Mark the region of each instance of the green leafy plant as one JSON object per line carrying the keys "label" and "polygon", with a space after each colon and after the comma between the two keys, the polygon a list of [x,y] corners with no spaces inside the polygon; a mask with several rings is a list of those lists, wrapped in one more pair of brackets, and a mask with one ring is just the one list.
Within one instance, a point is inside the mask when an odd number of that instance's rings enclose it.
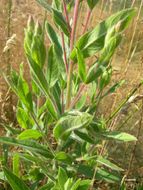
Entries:
{"label": "green leafy plant", "polygon": [[[127,27],[135,14],[135,9],[126,9],[111,16],[97,25],[94,29],[87,31],[87,25],[93,9],[99,0],[86,0],[89,11],[83,31],[83,34],[77,39],[75,38],[76,28],[80,7],[83,2],[79,0],[71,1],[67,1],[53,0],[52,5],[48,4],[46,0],[37,0],[49,13],[54,22],[55,28],[46,20],[43,27],[31,17],[29,18],[27,26],[25,30],[24,49],[30,69],[30,81],[28,82],[24,79],[23,72],[23,67],[21,64],[19,73],[13,70],[10,75],[6,80],[18,98],[16,117],[19,124],[20,130],[9,126],[5,127],[10,135],[5,137],[0,137],[0,143],[9,146],[10,144],[19,148],[9,153],[7,157],[13,157],[13,172],[4,161],[5,159],[4,155],[2,160],[3,169],[2,174],[13,190],[26,190],[30,189],[49,190],[83,190],[94,189],[95,180],[104,180],[110,183],[120,183],[121,177],[120,173],[124,170],[110,161],[106,156],[99,153],[99,148],[103,141],[115,140],[125,142],[134,141],[138,140],[133,136],[123,132],[109,130],[107,123],[120,109],[117,110],[109,119],[101,117],[96,113],[99,103],[102,99],[116,90],[124,81],[120,81],[109,88],[105,88],[110,84],[112,73],[112,68],[111,61],[114,53],[121,41],[123,32]],[[87,60],[94,56],[94,60],[90,67],[87,64]],[[73,12],[73,19],[70,25],[69,11]],[[47,47],[45,41],[46,34],[51,44]]]}

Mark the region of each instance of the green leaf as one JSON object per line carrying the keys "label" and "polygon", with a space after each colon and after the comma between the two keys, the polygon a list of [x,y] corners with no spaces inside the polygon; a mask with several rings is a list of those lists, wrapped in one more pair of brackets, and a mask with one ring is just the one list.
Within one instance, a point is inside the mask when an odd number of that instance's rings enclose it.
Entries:
{"label": "green leaf", "polygon": [[59,38],[57,33],[53,28],[47,21],[46,24],[46,31],[49,38],[51,42],[52,43],[56,45],[59,49],[62,53],[62,48],[60,43]]}
{"label": "green leaf", "polygon": [[43,68],[46,58],[46,50],[43,40],[39,35],[34,35],[33,38],[31,46],[31,53],[32,59],[41,67],[39,68]]}
{"label": "green leaf", "polygon": [[13,156],[13,172],[18,178],[20,175],[20,158],[18,154],[16,152]]}
{"label": "green leaf", "polygon": [[30,190],[25,184],[22,180],[15,175],[9,170],[5,168],[3,169],[6,177],[8,181],[8,182],[12,188],[14,190]]}
{"label": "green leaf", "polygon": [[91,122],[93,117],[90,114],[82,112],[75,112],[75,113],[71,115],[71,114],[68,115],[61,118],[60,119],[57,123],[53,131],[54,135],[54,136],[57,140],[59,139],[63,139],[63,140],[67,139],[67,138],[70,134],[71,132],[80,128],[88,126]]}
{"label": "green leaf", "polygon": [[53,0],[52,3],[52,7],[57,10],[62,10],[62,1],[60,0]]}
{"label": "green leaf", "polygon": [[97,80],[98,77],[102,75],[103,71],[104,73],[106,69],[106,67],[102,65],[98,65],[100,64],[97,62],[92,66],[91,66],[88,72],[85,83],[88,84],[92,82]]}
{"label": "green leaf", "polygon": [[6,137],[0,137],[0,143],[7,144],[15,146],[18,146],[25,149],[30,151],[36,154],[38,154],[47,158],[53,158],[53,157],[52,153],[48,150],[48,148],[32,140],[18,140],[14,138]]}
{"label": "green leaf", "polygon": [[121,179],[116,173],[112,173],[104,169],[99,169],[99,167],[97,171],[96,178],[99,180],[104,180],[108,182],[109,183],[116,183],[121,181]]}
{"label": "green leaf", "polygon": [[25,130],[17,136],[17,139],[22,140],[31,139],[35,139],[36,140],[40,138],[41,136],[42,138],[42,135],[38,130],[28,129],[26,130]]}
{"label": "green leaf", "polygon": [[70,156],[66,153],[62,151],[63,152],[60,152],[56,153],[55,158],[57,160],[62,162],[62,163],[66,162],[64,163],[72,163],[72,160]]}
{"label": "green leaf", "polygon": [[106,62],[108,64],[116,49],[120,43],[122,38],[121,34],[117,34],[115,35],[106,42],[102,51],[101,50],[101,54],[99,58],[99,64],[103,64],[103,62],[105,66]]}
{"label": "green leaf", "polygon": [[65,35],[69,37],[69,35],[70,35],[68,26],[61,12],[57,10],[53,9],[52,8],[53,17],[54,21],[57,26],[59,26],[59,28],[63,31]]}
{"label": "green leaf", "polygon": [[123,171],[123,169],[114,164],[108,160],[102,157],[103,156],[98,156],[96,160],[97,162],[107,167],[113,169],[111,170],[119,171]]}
{"label": "green leaf", "polygon": [[77,48],[76,51],[77,55],[78,67],[78,72],[80,77],[83,82],[85,82],[86,78],[86,67],[85,63],[84,58],[80,50]]}
{"label": "green leaf", "polygon": [[[81,50],[84,57],[85,58],[93,55],[104,47],[104,42],[108,29],[114,27],[112,26],[116,26],[120,21],[120,30],[118,30],[118,32],[122,32],[128,25],[131,20],[135,14],[135,10],[131,8],[130,9],[126,9],[119,12],[111,16],[107,19],[96,26],[93,30],[88,32],[81,37],[77,42],[75,47],[77,47],[77,48]],[[71,54],[71,59],[74,61],[76,61],[76,48],[75,48],[74,49]]]}
{"label": "green leaf", "polygon": [[58,80],[60,79],[60,76],[64,69],[63,70],[64,66],[64,65],[61,55],[59,55],[58,50],[57,51],[56,46],[52,45],[49,49],[48,56],[47,74],[48,82],[51,88],[52,87],[53,87],[57,81]]}
{"label": "green leaf", "polygon": [[48,99],[48,107],[49,111],[54,118],[57,118],[57,112],[56,114],[57,109],[55,108],[57,108],[54,100],[50,94],[49,90],[48,86],[49,87],[48,83],[42,70],[39,66],[39,65],[36,64],[33,59],[30,59],[32,58],[28,56],[30,55],[27,55],[29,62],[30,67],[34,76],[34,78],[33,79],[38,86],[41,90],[46,96]]}
{"label": "green leaf", "polygon": [[112,70],[113,69],[109,68],[104,71],[106,72],[103,72],[102,77],[101,75],[99,86],[100,90],[103,90],[105,86],[109,84],[110,80],[111,80]]}
{"label": "green leaf", "polygon": [[54,185],[53,182],[49,182],[49,183],[39,188],[39,190],[51,190]]}
{"label": "green leaf", "polygon": [[91,144],[94,144],[95,143],[93,139],[86,133],[78,130],[74,131],[75,134],[83,140]]}
{"label": "green leaf", "polygon": [[24,110],[22,107],[18,106],[17,109],[16,115],[18,123],[19,123],[20,127],[22,127],[24,129],[31,128],[33,125],[34,124],[32,119],[30,117],[28,113],[27,114],[27,110]]}
{"label": "green leaf", "polygon": [[77,172],[82,175],[83,175],[88,178],[92,178],[94,173],[93,167],[86,165],[82,164],[78,164]]}
{"label": "green leaf", "polygon": [[47,0],[36,0],[42,7],[46,9],[46,10],[51,12],[51,7],[47,2]]}
{"label": "green leaf", "polygon": [[88,5],[91,10],[95,7],[99,0],[87,0]]}
{"label": "green leaf", "polygon": [[71,188],[71,190],[77,190],[80,184],[81,180],[82,179],[78,179],[73,185]]}
{"label": "green leaf", "polygon": [[29,89],[28,83],[24,80],[22,71],[23,69],[23,65],[19,66],[21,67],[20,69],[20,73],[19,75],[16,71],[12,70],[11,73],[10,78],[6,78],[6,82],[7,81],[9,85],[19,98],[24,105],[25,105],[28,110],[29,111],[33,111],[33,108],[32,95]]}
{"label": "green leaf", "polygon": [[132,141],[137,141],[137,138],[134,136],[127,133],[114,131],[115,132],[107,132],[103,134],[102,135],[107,138],[116,140],[121,141],[127,142]]}
{"label": "green leaf", "polygon": [[98,61],[89,69],[87,76],[86,81],[85,80],[86,84],[87,84],[95,80],[97,80],[97,78],[105,73],[106,69],[106,68],[108,65],[112,56],[115,51],[121,40],[121,35],[119,35],[121,34],[117,35],[111,38],[105,46],[102,51]]}
{"label": "green leaf", "polygon": [[68,177],[65,170],[64,169],[60,167],[58,173],[58,183],[60,187],[61,190],[64,190],[64,186],[66,182],[68,179]]}
{"label": "green leaf", "polygon": [[82,180],[80,183],[78,188],[76,189],[79,190],[88,190],[91,184],[91,180]]}
{"label": "green leaf", "polygon": [[49,177],[50,180],[55,181],[55,179],[51,174],[48,167],[45,167],[45,166],[47,163],[47,158],[45,157],[37,157],[37,155],[33,155],[35,156],[29,154],[25,154],[19,153],[20,158],[21,158],[29,162],[36,164],[36,166],[39,166],[43,173],[48,177]]}

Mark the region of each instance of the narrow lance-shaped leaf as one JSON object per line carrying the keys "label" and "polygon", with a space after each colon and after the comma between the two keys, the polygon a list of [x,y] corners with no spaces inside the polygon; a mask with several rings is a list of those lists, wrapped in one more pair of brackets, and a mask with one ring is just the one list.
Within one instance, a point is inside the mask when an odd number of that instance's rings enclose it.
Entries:
{"label": "narrow lance-shaped leaf", "polygon": [[57,108],[57,107],[54,100],[51,95],[50,95],[48,86],[49,86],[44,74],[42,70],[34,61],[29,55],[27,55],[29,62],[30,67],[33,73],[35,82],[44,94],[45,94],[48,99],[48,109],[51,114],[54,118],[57,118],[57,112],[56,114]]}
{"label": "narrow lance-shaped leaf", "polygon": [[57,32],[55,32],[55,31],[51,25],[47,22],[46,21],[45,28],[46,26],[46,30],[49,40],[50,38],[51,43],[55,44],[59,49],[62,53],[62,48],[60,44],[59,38]]}
{"label": "narrow lance-shaped leaf", "polygon": [[106,166],[107,167],[113,169],[111,170],[119,171],[123,171],[123,169],[119,167],[110,161],[106,159],[101,156],[98,156],[96,160],[97,162],[101,164]]}
{"label": "narrow lance-shaped leaf", "polygon": [[7,82],[12,89],[21,100],[22,102],[28,110],[28,111],[32,111],[33,109],[32,94],[30,92],[29,87],[27,83],[24,79],[22,75],[22,74],[21,70],[19,75],[16,71],[12,70],[11,74],[9,78],[7,77],[5,78]]}
{"label": "narrow lance-shaped leaf", "polygon": [[116,35],[110,39],[110,40],[105,46],[102,51],[98,61],[92,66],[91,67],[88,72],[86,79],[86,81],[85,81],[87,84],[95,80],[105,72],[106,68],[108,65],[112,56],[114,53],[121,40],[121,35],[119,34],[120,35]]}
{"label": "narrow lance-shaped leaf", "polygon": [[89,7],[91,10],[95,7],[99,0],[87,0],[87,3]]}
{"label": "narrow lance-shaped leaf", "polygon": [[15,175],[9,170],[6,168],[2,169],[4,170],[4,173],[8,181],[8,182],[12,188],[14,190],[30,190],[28,186],[19,178]]}
{"label": "narrow lance-shaped leaf", "polygon": [[64,189],[64,186],[66,182],[68,179],[68,177],[65,170],[64,169],[60,167],[58,173],[58,183],[61,189]]}
{"label": "narrow lance-shaped leaf", "polygon": [[[99,24],[92,30],[83,35],[78,41],[77,40],[76,47],[77,47],[82,51],[83,55],[85,58],[93,55],[104,47],[104,43],[105,37],[109,28],[111,28],[116,25],[120,22],[120,26],[118,30],[119,33],[123,31],[128,25],[135,14],[135,10],[132,8],[128,9],[126,9],[119,12],[111,16],[110,17]],[[76,49],[75,47],[71,54],[71,58],[73,61],[77,61],[76,56]]]}
{"label": "narrow lance-shaped leaf", "polygon": [[32,140],[18,140],[13,138],[7,137],[0,137],[0,143],[7,144],[15,146],[18,146],[28,150],[36,154],[36,153],[47,158],[53,158],[53,154],[47,149],[48,148]]}
{"label": "narrow lance-shaped leaf", "polygon": [[61,12],[57,11],[59,10],[52,9],[53,17],[54,21],[57,26],[59,26],[59,27],[64,33],[66,35],[69,37],[69,33],[70,35],[69,30],[69,29],[67,24]]}
{"label": "narrow lance-shaped leaf", "polygon": [[60,10],[61,12],[62,8],[62,1],[60,0],[53,0],[52,3],[52,8],[57,9],[55,10]]}
{"label": "narrow lance-shaped leaf", "polygon": [[86,78],[86,67],[85,63],[84,58],[81,51],[77,48],[76,50],[77,56],[77,58],[78,62],[77,60],[78,64],[78,72],[80,77],[83,82],[85,82]]}
{"label": "narrow lance-shaped leaf", "polygon": [[115,131],[111,132],[107,132],[103,134],[102,134],[105,138],[112,139],[125,142],[136,141],[137,141],[137,138],[134,136],[127,133]]}
{"label": "narrow lance-shaped leaf", "polygon": [[46,49],[44,43],[40,37],[38,36],[40,35],[35,35],[34,34],[32,43],[31,48],[31,55],[34,61],[42,68],[43,68],[46,58]]}
{"label": "narrow lance-shaped leaf", "polygon": [[18,178],[20,174],[20,158],[18,154],[16,152],[13,156],[13,172]]}
{"label": "narrow lance-shaped leaf", "polygon": [[116,183],[120,181],[121,181],[121,179],[119,175],[114,173],[112,173],[104,169],[102,169],[98,168],[96,176],[96,179],[100,180],[104,180],[108,182],[109,183]]}
{"label": "narrow lance-shaped leaf", "polygon": [[51,7],[47,2],[47,0],[36,0],[40,5],[48,11],[51,12]]}
{"label": "narrow lance-shaped leaf", "polygon": [[60,80],[60,76],[64,75],[65,71],[65,67],[64,64],[63,59],[60,52],[59,53],[59,49],[55,46],[57,45],[53,45],[49,48],[48,57],[47,72],[47,76],[48,82],[50,87],[53,87],[56,83],[56,82]]}

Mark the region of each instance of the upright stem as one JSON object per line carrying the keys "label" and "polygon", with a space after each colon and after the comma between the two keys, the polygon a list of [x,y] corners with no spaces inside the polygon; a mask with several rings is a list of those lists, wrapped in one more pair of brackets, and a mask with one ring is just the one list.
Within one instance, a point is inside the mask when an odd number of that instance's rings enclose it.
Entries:
{"label": "upright stem", "polygon": [[65,0],[62,0],[63,4],[63,7],[66,20],[67,23],[69,28],[69,32],[71,30],[69,21],[69,17],[68,14]]}
{"label": "upright stem", "polygon": [[86,19],[82,33],[83,34],[86,32],[89,21],[91,14],[91,10],[89,9],[87,13],[87,15]]}
{"label": "upright stem", "polygon": [[[78,11],[80,2],[80,0],[76,0],[75,2],[74,13],[73,18],[73,22],[71,34],[70,41],[70,50],[72,51],[74,44],[75,35],[77,22],[78,15]],[[74,62],[72,61],[71,60],[69,67],[68,73],[67,86],[67,96],[66,101],[67,99],[66,104],[66,109],[68,109],[70,104],[71,98],[71,94],[72,80],[73,66]]]}

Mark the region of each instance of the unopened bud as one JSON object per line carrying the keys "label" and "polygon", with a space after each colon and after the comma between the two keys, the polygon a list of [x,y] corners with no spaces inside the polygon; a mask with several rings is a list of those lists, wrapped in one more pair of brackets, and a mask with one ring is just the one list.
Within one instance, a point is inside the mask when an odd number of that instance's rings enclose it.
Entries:
{"label": "unopened bud", "polygon": [[115,29],[116,32],[120,32],[121,30],[123,20],[122,22],[122,20],[120,21],[116,24]]}
{"label": "unopened bud", "polygon": [[116,30],[115,31],[115,26],[114,26],[108,30],[107,33],[105,40],[105,43],[109,43],[108,42],[113,36],[115,36]]}

